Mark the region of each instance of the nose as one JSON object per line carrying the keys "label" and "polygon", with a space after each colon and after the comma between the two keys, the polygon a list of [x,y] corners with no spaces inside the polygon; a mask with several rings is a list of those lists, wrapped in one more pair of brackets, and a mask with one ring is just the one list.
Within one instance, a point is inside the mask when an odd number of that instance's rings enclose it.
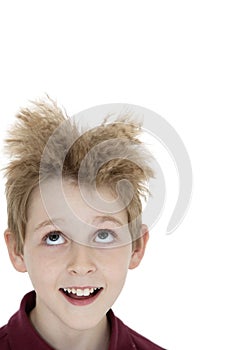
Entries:
{"label": "nose", "polygon": [[71,248],[69,252],[68,265],[67,267],[69,274],[76,275],[84,276],[88,274],[90,274],[96,271],[96,266],[94,260],[94,253],[92,248],[73,242]]}

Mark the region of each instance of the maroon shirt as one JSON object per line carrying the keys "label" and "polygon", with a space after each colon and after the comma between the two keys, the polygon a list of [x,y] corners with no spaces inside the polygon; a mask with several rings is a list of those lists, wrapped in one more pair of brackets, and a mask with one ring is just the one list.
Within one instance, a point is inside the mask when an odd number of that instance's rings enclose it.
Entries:
{"label": "maroon shirt", "polygon": [[[24,296],[20,306],[20,310],[11,317],[7,325],[0,328],[0,350],[55,350],[45,342],[40,336],[30,322],[28,315],[35,306],[36,298],[36,293],[33,291]],[[109,350],[165,350],[150,341],[140,335],[125,325],[114,314],[111,309],[107,314],[111,327],[111,333]]]}

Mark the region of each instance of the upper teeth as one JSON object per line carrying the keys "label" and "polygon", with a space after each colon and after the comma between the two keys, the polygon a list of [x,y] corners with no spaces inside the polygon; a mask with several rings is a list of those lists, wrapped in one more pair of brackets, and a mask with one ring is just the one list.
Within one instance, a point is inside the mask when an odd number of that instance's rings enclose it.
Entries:
{"label": "upper teeth", "polygon": [[71,288],[73,289],[67,288],[62,289],[66,292],[70,293],[75,294],[78,296],[88,296],[96,290],[101,288],[94,287],[96,288],[91,288],[79,289]]}

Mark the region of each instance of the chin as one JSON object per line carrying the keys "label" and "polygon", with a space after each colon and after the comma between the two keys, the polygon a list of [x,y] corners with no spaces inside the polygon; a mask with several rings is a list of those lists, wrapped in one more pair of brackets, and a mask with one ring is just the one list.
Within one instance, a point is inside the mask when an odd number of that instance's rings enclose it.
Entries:
{"label": "chin", "polygon": [[67,325],[67,327],[75,331],[84,331],[89,329],[93,329],[98,326],[99,323],[104,319],[106,315],[101,316],[103,317],[96,318],[98,317],[93,317],[93,313],[90,317],[86,316],[85,317],[79,316],[75,316],[77,317],[67,320],[62,321]]}

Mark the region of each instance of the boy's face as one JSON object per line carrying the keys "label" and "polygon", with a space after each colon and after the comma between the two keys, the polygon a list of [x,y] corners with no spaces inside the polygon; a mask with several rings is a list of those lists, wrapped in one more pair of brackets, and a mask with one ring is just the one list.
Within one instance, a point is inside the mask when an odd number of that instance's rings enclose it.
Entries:
{"label": "boy's face", "polygon": [[[16,269],[21,272],[28,271],[31,280],[37,295],[36,307],[34,311],[40,320],[53,322],[54,326],[64,325],[70,329],[82,330],[94,327],[102,320],[117,298],[122,289],[129,268],[134,268],[141,262],[148,237],[147,227],[143,225],[142,230],[141,244],[132,249],[132,244],[129,239],[130,234],[127,228],[127,213],[125,209],[110,215],[97,210],[94,204],[91,208],[83,199],[77,186],[65,180],[64,185],[64,194],[71,210],[79,219],[72,223],[72,214],[70,217],[57,202],[55,193],[51,196],[49,216],[42,200],[39,189],[35,190],[31,196],[23,255],[16,255],[12,236],[8,231],[5,235],[11,259]],[[113,201],[114,197],[105,189],[101,189],[101,196],[108,201]]]}

